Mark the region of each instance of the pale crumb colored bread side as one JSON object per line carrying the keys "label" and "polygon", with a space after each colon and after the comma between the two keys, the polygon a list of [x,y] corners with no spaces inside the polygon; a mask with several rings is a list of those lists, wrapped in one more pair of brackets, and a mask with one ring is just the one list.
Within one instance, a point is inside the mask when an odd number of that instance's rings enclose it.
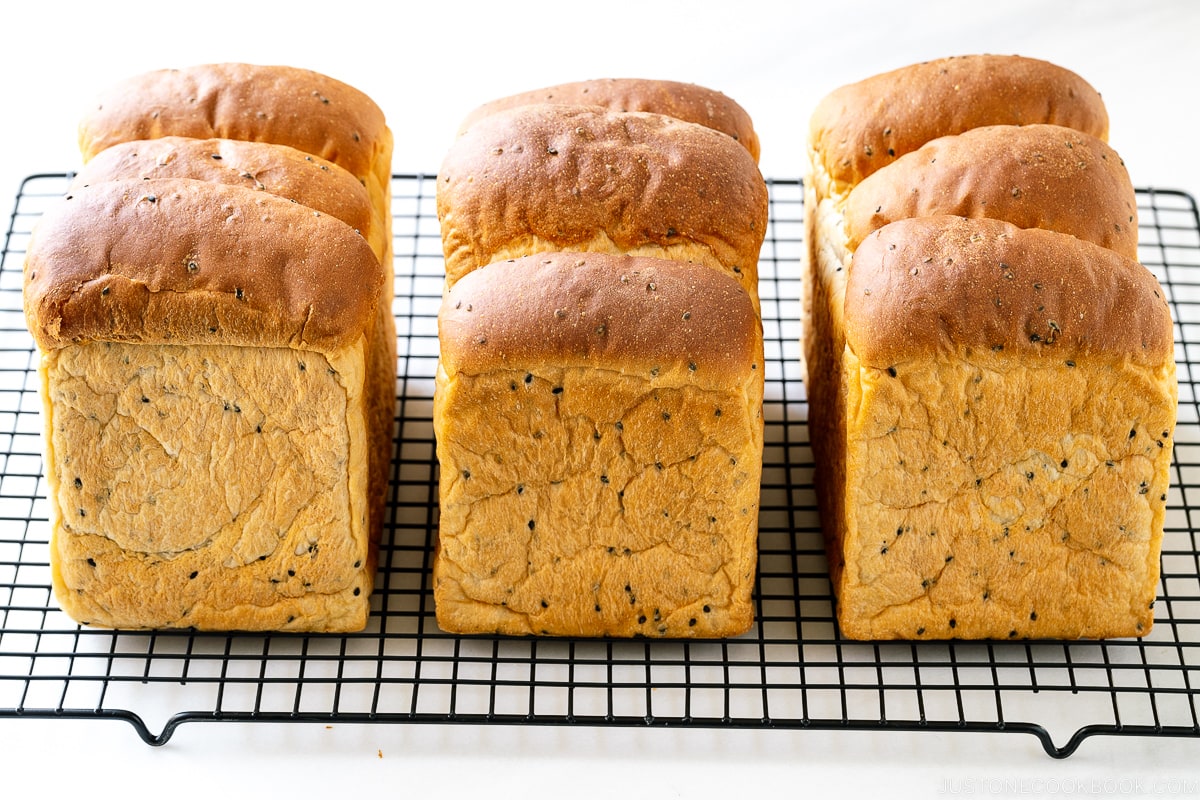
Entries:
{"label": "pale crumb colored bread side", "polygon": [[842,192],[894,160],[936,138],[988,125],[1054,124],[1082,131],[1106,141],[1109,117],[1099,93],[1081,77],[1067,69],[1045,61],[1017,56],[983,54],[951,57],[910,65],[838,88],[820,101],[810,119],[808,146],[819,154],[821,169],[830,176],[833,190]]}
{"label": "pale crumb colored bread side", "polygon": [[760,156],[760,143],[749,114],[734,100],[718,91],[694,84],[660,79],[609,78],[570,82],[523,92],[493,100],[478,107],[468,114],[460,125],[460,134],[484,116],[509,108],[540,103],[568,105],[592,105],[613,111],[659,113],[702,125],[725,133],[746,148],[756,163]]}
{"label": "pale crumb colored bread side", "polygon": [[361,233],[331,216],[258,190],[186,178],[100,182],[77,190],[43,215],[30,240],[25,267],[25,312],[41,356],[51,521],[51,563],[56,595],[66,611],[82,623],[124,628],[352,630],[365,626],[376,560],[379,483],[372,473],[386,468],[371,455],[392,432],[370,426],[371,399],[389,378],[375,373],[371,351],[386,274]]}
{"label": "pale crumb colored bread side", "polygon": [[656,114],[542,104],[501,111],[482,118],[452,144],[439,171],[437,201],[449,287],[478,266],[536,252],[579,251],[648,256],[698,263],[733,274],[757,303],[757,263],[767,224],[767,189],[760,172],[747,151],[728,136],[699,125]]}
{"label": "pale crumb colored bread side", "polygon": [[151,629],[351,631],[365,627],[376,562],[367,509],[368,452],[364,397],[364,345],[360,343],[331,354],[287,348],[90,342],[50,351],[40,365],[45,385],[46,468],[51,500],[51,566],[56,599],[67,614],[83,624],[124,629]]}
{"label": "pale crumb colored bread side", "polygon": [[839,619],[844,634],[856,638],[1070,638],[1144,635],[1152,625],[1175,420],[1176,381],[1170,311],[1155,278],[1142,265],[1111,251],[1057,232],[1020,229],[998,220],[933,217],[897,221],[869,236],[854,254],[845,304],[846,457],[844,510],[837,568]]}
{"label": "pale crumb colored bread side", "polygon": [[439,626],[451,632],[587,636],[721,637],[743,633],[752,623],[762,439],[763,352],[761,322],[747,294],[731,277],[701,266],[607,254],[555,253],[496,263],[470,273],[447,291],[439,321],[442,357],[436,383],[434,421],[441,472],[439,548],[435,562],[435,597]]}

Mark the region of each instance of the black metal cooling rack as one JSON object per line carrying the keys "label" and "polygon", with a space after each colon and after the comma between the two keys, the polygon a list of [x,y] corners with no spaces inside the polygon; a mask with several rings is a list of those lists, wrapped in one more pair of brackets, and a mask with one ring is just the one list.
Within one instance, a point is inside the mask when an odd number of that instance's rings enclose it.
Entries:
{"label": "black metal cooling rack", "polygon": [[1193,198],[1174,191],[1138,191],[1143,261],[1167,287],[1177,323],[1180,406],[1155,628],[1146,639],[1097,642],[1023,642],[861,643],[842,640],[836,628],[817,519],[799,359],[799,266],[802,242],[802,191],[798,181],[771,181],[771,221],[759,271],[767,351],[766,424],[756,625],[747,635],[724,641],[576,640],[454,636],[441,632],[434,621],[428,568],[436,533],[437,481],[432,422],[433,377],[437,358],[436,317],[443,277],[432,175],[403,175],[392,180],[400,371],[389,521],[369,628],[360,634],[332,636],[119,632],[79,628],[57,609],[49,584],[47,509],[40,454],[40,409],[35,354],[21,311],[21,264],[30,229],[44,208],[63,194],[69,175],[36,175],[25,180],[17,197],[0,262],[0,717],[126,719],[146,743],[162,745],[182,723],[194,721],[527,724],[926,731],[1018,732],[1035,735],[1050,756],[1065,757],[1094,735],[1200,737],[1200,540],[1200,412],[1192,374],[1200,360],[1200,221]]}

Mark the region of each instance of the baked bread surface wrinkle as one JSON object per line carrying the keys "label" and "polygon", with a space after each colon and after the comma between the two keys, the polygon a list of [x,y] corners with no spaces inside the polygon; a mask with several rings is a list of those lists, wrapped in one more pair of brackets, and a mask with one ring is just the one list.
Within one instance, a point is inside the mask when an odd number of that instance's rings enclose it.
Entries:
{"label": "baked bread surface wrinkle", "polygon": [[246,187],[282,197],[339,219],[363,235],[381,257],[387,251],[386,226],[373,206],[369,194],[361,182],[343,168],[322,158],[280,144],[226,139],[196,139],[179,136],[165,136],[160,138],[117,143],[98,153],[77,172],[67,193],[104,181],[185,178]]}
{"label": "baked bread surface wrinkle", "polygon": [[[446,293],[440,319],[443,354],[437,377],[434,412],[439,462],[442,467],[439,548],[434,571],[438,623],[445,631],[526,635],[718,637],[743,633],[751,624],[762,450],[762,325],[750,301],[732,278],[702,267],[633,257],[572,253],[531,255],[521,263],[496,263],[473,272]],[[711,334],[719,320],[731,332],[718,343]]]}
{"label": "baked bread surface wrinkle", "polygon": [[494,100],[479,106],[466,116],[460,125],[459,135],[484,116],[506,109],[533,104],[590,105],[613,111],[660,113],[717,130],[729,135],[745,147],[757,163],[760,155],[760,143],[749,114],[736,102],[721,92],[694,84],[667,80],[627,78],[609,78],[571,82],[523,92]]}
{"label": "baked bread surface wrinkle", "polygon": [[42,350],[88,340],[183,344],[213,342],[334,350],[352,343],[374,323],[384,275],[379,261],[364,237],[336,218],[256,190],[184,178],[105,182],[77,191],[71,198],[47,210],[31,239],[25,267],[26,316],[29,327]]}
{"label": "baked bread surface wrinkle", "polygon": [[666,260],[592,253],[543,253],[494,264],[471,273],[446,292],[438,322],[446,372],[475,374],[521,364],[537,363],[613,369],[649,375],[653,369],[658,382],[676,381],[707,387],[761,374],[761,324],[742,287],[728,275]]}
{"label": "baked bread surface wrinkle", "polygon": [[223,138],[284,144],[339,164],[361,180],[374,174],[386,181],[387,174],[378,175],[380,156],[391,151],[391,137],[382,110],[364,93],[336,79],[314,71],[289,66],[217,63],[147,72],[123,80],[102,93],[80,123],[79,142],[85,162],[103,149],[120,142],[172,135],[201,139]]}
{"label": "baked bread surface wrinkle", "polygon": [[754,299],[757,295],[757,263],[767,224],[767,189],[760,172],[746,150],[723,133],[662,115],[573,106],[534,105],[498,112],[481,119],[453,143],[439,171],[437,205],[443,240],[448,286],[479,266],[536,251],[594,250],[628,252],[703,263],[734,273]]}
{"label": "baked bread surface wrinkle", "polygon": [[364,498],[368,456],[361,412],[365,348],[361,342],[332,355],[290,349],[203,344],[190,346],[92,342],[59,348],[43,355],[48,478],[52,500],[51,563],[58,602],[76,621],[105,627],[273,630],[356,630],[364,626],[375,568]]}
{"label": "baked bread surface wrinkle", "polygon": [[1144,266],[1112,251],[1068,235],[1039,229],[1022,229],[999,220],[944,216],[898,220],[870,234],[854,253],[846,287],[845,312],[846,345],[864,365],[883,369],[908,359],[968,350],[1001,351],[1016,359],[1060,359],[1097,354],[1117,356],[1139,365],[1159,365],[1174,358],[1173,326],[1169,306],[1155,277]]}
{"label": "baked bread surface wrinkle", "polygon": [[1107,352],[1079,356],[1071,367],[1058,360],[1014,358],[1009,353],[986,351],[913,359],[891,370],[863,366],[848,352],[846,366],[848,395],[845,516],[839,541],[845,560],[838,574],[839,626],[845,636],[864,639],[981,638],[1092,638],[1145,635],[1152,627],[1174,428],[1175,374],[1173,360],[1151,368]]}
{"label": "baked bread surface wrinkle", "polygon": [[850,191],[844,208],[848,245],[853,250],[872,231],[895,220],[923,216],[948,215],[1002,219],[1023,228],[1038,228],[1071,234],[1136,260],[1138,230],[1135,192],[1122,159],[1107,144],[1090,135],[1060,126],[1036,124],[1024,126],[987,126],[936,139],[870,175]]}
{"label": "baked bread surface wrinkle", "polygon": [[1106,141],[1108,133],[1108,114],[1098,92],[1078,75],[1055,64],[1022,56],[982,54],[943,58],[902,67],[836,89],[821,100],[810,117],[809,145],[817,152],[837,191],[844,192],[883,166],[937,138],[984,126],[1047,123],[1076,129]]}

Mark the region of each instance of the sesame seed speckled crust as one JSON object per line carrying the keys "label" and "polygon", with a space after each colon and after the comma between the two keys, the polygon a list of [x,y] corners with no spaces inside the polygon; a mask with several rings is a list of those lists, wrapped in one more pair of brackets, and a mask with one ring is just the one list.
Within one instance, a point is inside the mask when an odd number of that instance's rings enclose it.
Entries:
{"label": "sesame seed speckled crust", "polygon": [[439,319],[439,335],[446,372],[476,374],[494,369],[543,364],[602,368],[655,376],[663,384],[677,382],[706,387],[751,379],[762,372],[762,325],[746,294],[734,279],[721,273],[671,261],[596,253],[546,253],[494,264],[469,274],[446,293]]}
{"label": "sesame seed speckled crust", "polygon": [[478,266],[531,252],[593,250],[660,257],[701,263],[735,274],[750,295],[757,299],[757,263],[768,217],[766,184],[749,153],[729,137],[705,127],[657,114],[638,112],[612,112],[590,107],[541,105],[520,107],[486,116],[454,142],[439,171],[437,202],[449,286]]}
{"label": "sesame seed speckled crust", "polygon": [[227,344],[306,347],[329,350],[344,346],[372,330],[385,273],[366,239],[338,219],[250,188],[183,179],[104,182],[84,189],[46,211],[30,241],[25,269],[26,316],[31,332],[43,350],[88,340],[181,344],[219,342]]}
{"label": "sesame seed speckled crust", "polygon": [[760,144],[749,114],[736,102],[722,93],[699,85],[674,81],[627,78],[611,78],[572,82],[519,93],[483,104],[468,114],[460,125],[460,134],[483,117],[501,110],[537,103],[598,106],[609,110],[659,113],[702,125],[728,134],[745,147],[757,163],[760,155]]}
{"label": "sesame seed speckled crust", "polygon": [[77,172],[68,193],[105,181],[185,178],[247,187],[282,197],[339,219],[363,234],[382,259],[391,243],[385,241],[387,226],[372,203],[365,187],[346,170],[322,158],[282,145],[262,142],[165,136],[160,138],[118,143],[98,153]]}
{"label": "sesame seed speckled crust", "polygon": [[[392,140],[382,111],[367,95],[340,81],[310,70],[284,66],[223,63],[152,71],[131,77],[109,88],[96,99],[94,106],[83,118],[79,127],[80,148],[85,161],[111,145],[125,141],[176,135],[199,139],[224,138],[284,144],[339,164],[361,180],[380,171],[379,154],[391,152]],[[385,181],[390,171],[390,159],[381,176]]]}
{"label": "sesame seed speckled crust", "polygon": [[1118,358],[1147,366],[1171,359],[1174,347],[1171,313],[1156,279],[1142,265],[1112,251],[1065,234],[1038,229],[1022,229],[1000,220],[951,216],[902,219],[877,230],[855,250],[846,288],[845,323],[847,345],[862,363],[881,369],[912,358],[937,357],[941,354],[1001,350],[1015,359]]}
{"label": "sesame seed speckled crust", "polygon": [[988,126],[936,139],[875,173],[853,188],[846,199],[845,213],[849,246],[854,249],[870,232],[894,220],[943,214],[1002,219],[1024,228],[1039,228],[1069,234],[1137,260],[1137,214],[1135,192],[1122,159],[1105,143],[1090,135],[1058,125]]}
{"label": "sesame seed speckled crust", "polygon": [[820,102],[811,116],[809,143],[821,156],[823,165],[840,191],[856,184],[881,167],[936,138],[987,125],[1051,123],[1083,131],[1103,140],[1107,139],[1109,117],[1098,92],[1077,74],[1045,61],[1017,56],[969,55],[928,61],[876,75],[833,91]]}

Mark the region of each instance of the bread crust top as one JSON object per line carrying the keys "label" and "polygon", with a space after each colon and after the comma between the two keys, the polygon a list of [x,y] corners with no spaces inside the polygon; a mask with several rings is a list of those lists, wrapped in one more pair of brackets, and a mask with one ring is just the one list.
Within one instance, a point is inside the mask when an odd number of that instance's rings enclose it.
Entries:
{"label": "bread crust top", "polygon": [[46,211],[30,238],[25,265],[25,309],[28,326],[43,351],[91,340],[172,344],[213,343],[258,346],[282,346],[330,351],[351,344],[371,328],[384,279],[383,267],[364,237],[337,218],[261,191],[205,181],[174,178],[102,182],[80,190]]}
{"label": "bread crust top", "polygon": [[1106,141],[1109,117],[1099,93],[1078,75],[1053,63],[1025,57],[986,54],[951,57],[906,66],[838,88],[821,100],[810,118],[809,144],[836,187],[843,191],[887,164],[939,137],[989,125],[1055,124],[1079,130]]}
{"label": "bread crust top", "polygon": [[750,116],[742,106],[721,92],[694,84],[667,80],[624,78],[609,78],[571,82],[523,92],[494,100],[479,106],[466,116],[460,126],[460,134],[480,119],[495,112],[520,106],[540,103],[597,106],[613,111],[633,111],[659,113],[702,125],[726,133],[747,149],[757,163],[760,156],[760,143]]}
{"label": "bread crust top", "polygon": [[643,246],[672,247],[693,242],[713,254],[723,266],[755,272],[768,218],[767,187],[750,154],[730,137],[703,126],[659,114],[640,112],[612,112],[593,107],[530,105],[495,113],[481,119],[453,143],[439,171],[437,205],[450,281],[493,260],[512,243],[535,238],[547,244],[541,250],[570,250],[604,235],[623,251]]}
{"label": "bread crust top", "polygon": [[79,145],[85,161],[118,142],[174,135],[200,139],[221,138],[284,144],[336,163],[361,180],[372,174],[382,153],[390,153],[392,140],[382,110],[363,92],[321,73],[289,66],[216,63],[177,69],[157,70],[130,77],[105,91],[79,123]]}
{"label": "bread crust top", "polygon": [[693,385],[703,388],[728,388],[731,383],[762,378],[761,322],[747,293],[732,276],[703,267],[660,259],[596,253],[544,253],[489,265],[467,275],[446,292],[439,317],[442,365],[447,374],[479,374],[498,369],[535,369],[542,366],[600,368],[642,376],[661,385]]}
{"label": "bread crust top", "polygon": [[1041,228],[1071,234],[1137,260],[1137,197],[1122,159],[1105,142],[1087,134],[1057,125],[987,126],[933,140],[866,178],[851,190],[845,205],[846,232],[852,250],[873,230],[901,218],[944,214],[1002,219],[1024,228]]}
{"label": "bread crust top", "polygon": [[1173,328],[1168,304],[1155,277],[1142,265],[1115,252],[1065,234],[1037,229],[1022,229],[1000,220],[946,216],[905,219],[890,224],[869,235],[855,252],[847,280],[845,303],[846,344],[866,367],[888,368],[908,359],[932,355],[998,352],[1014,358],[1071,360],[1090,356],[1125,359],[1147,366],[1160,366],[1173,358]]}
{"label": "bread crust top", "polygon": [[174,136],[119,143],[100,152],[75,175],[68,194],[105,181],[186,178],[246,187],[276,195],[335,217],[361,233],[373,243],[386,234],[372,218],[370,197],[363,185],[346,170],[318,156],[308,154],[285,145],[225,139],[196,139]]}

